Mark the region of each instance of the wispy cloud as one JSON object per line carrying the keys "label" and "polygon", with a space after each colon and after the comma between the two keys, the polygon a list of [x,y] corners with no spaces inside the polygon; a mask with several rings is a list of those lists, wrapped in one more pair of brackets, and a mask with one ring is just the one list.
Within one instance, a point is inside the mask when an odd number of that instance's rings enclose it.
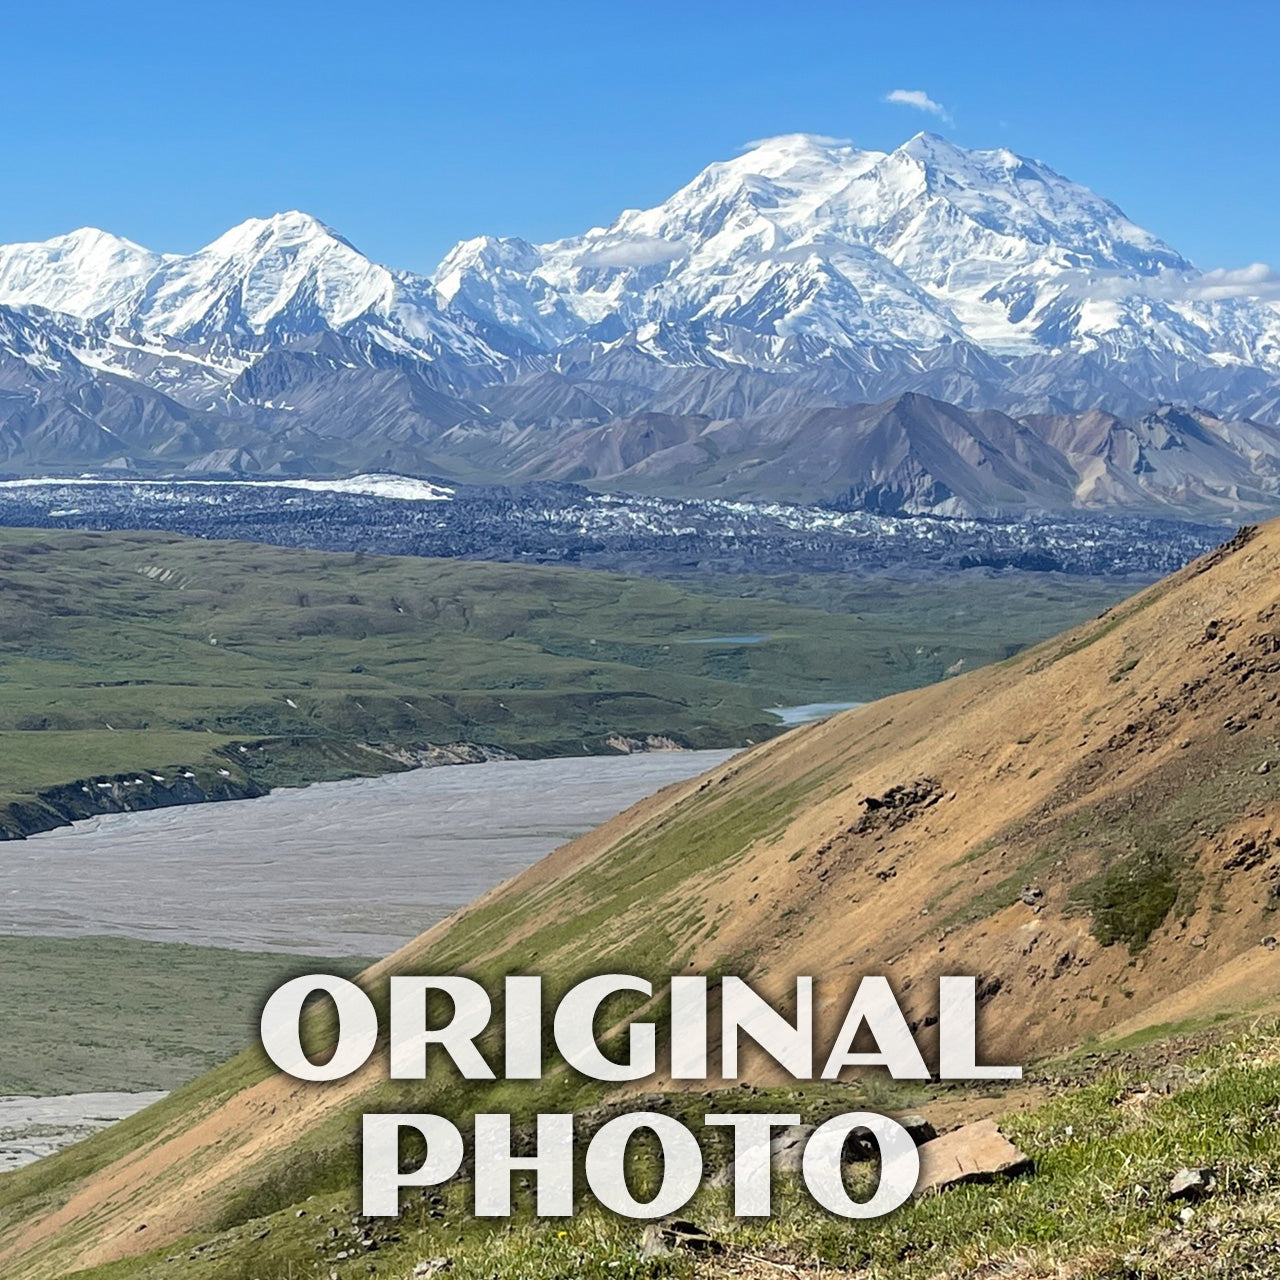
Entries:
{"label": "wispy cloud", "polygon": [[1081,271],[1064,274],[1068,289],[1074,296],[1093,300],[1129,298],[1139,296],[1167,302],[1214,302],[1238,299],[1261,302],[1280,302],[1280,272],[1265,263],[1254,263],[1240,268],[1216,268],[1201,272],[1164,270],[1156,275],[1138,278],[1104,272]]}
{"label": "wispy cloud", "polygon": [[1199,297],[1209,299],[1242,297],[1270,301],[1280,300],[1280,272],[1266,264],[1258,262],[1242,268],[1217,268],[1202,273],[1195,282],[1195,288]]}
{"label": "wispy cloud", "polygon": [[891,104],[902,105],[934,115],[948,124],[952,123],[951,113],[944,105],[935,100],[922,90],[894,89],[885,96],[884,101]]}
{"label": "wispy cloud", "polygon": [[581,256],[580,261],[585,265],[599,267],[641,267],[661,264],[687,256],[688,248],[681,243],[647,236],[636,236],[625,240],[619,240],[588,249]]}
{"label": "wispy cloud", "polygon": [[755,139],[743,144],[740,150],[745,152],[768,146],[806,143],[822,147],[843,147],[852,145],[852,139],[809,132],[796,132],[788,134],[776,135]]}

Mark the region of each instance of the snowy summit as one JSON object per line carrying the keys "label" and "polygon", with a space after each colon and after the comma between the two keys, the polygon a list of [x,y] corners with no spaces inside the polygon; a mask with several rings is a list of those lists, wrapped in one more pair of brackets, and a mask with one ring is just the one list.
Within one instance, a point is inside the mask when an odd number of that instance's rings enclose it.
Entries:
{"label": "snowy summit", "polygon": [[[99,230],[85,229],[44,242],[0,246],[0,360],[18,361],[9,380],[120,374],[193,408],[283,414],[356,403],[334,387],[354,368],[374,369],[415,407],[447,426],[504,412],[523,420],[575,420],[637,409],[655,391],[654,408],[733,415],[762,397],[760,379],[791,379],[813,403],[873,401],[915,390],[968,406],[1055,413],[1101,407],[1136,413],[1159,401],[1198,403],[1222,412],[1272,415],[1280,408],[1280,305],[1251,295],[1245,273],[1203,272],[1108,201],[1037,161],[1003,150],[968,150],[922,132],[887,153],[808,133],[768,138],[708,167],[654,209],[623,211],[611,225],[545,244],[485,235],[460,242],[429,276],[378,265],[318,218],[296,211],[246,221],[191,255],[161,255]],[[716,390],[666,394],[672,380],[699,369],[721,377]],[[394,419],[366,379],[357,413],[370,423]],[[475,396],[486,388],[512,386],[521,392]]]}

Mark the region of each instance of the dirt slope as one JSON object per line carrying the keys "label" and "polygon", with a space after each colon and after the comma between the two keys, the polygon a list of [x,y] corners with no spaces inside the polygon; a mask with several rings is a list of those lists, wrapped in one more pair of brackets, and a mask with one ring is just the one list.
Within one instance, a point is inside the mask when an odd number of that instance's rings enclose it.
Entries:
{"label": "dirt slope", "polygon": [[[816,974],[835,1017],[835,998],[864,973],[889,973],[916,1023],[928,1028],[938,973],[974,972],[982,978],[986,1052],[1020,1062],[1112,1030],[1273,1000],[1280,994],[1280,954],[1272,955],[1280,890],[1280,521],[1250,533],[1081,628],[993,668],[882,701],[757,747],[707,775],[649,799],[432,930],[366,975],[375,992],[390,972],[543,972],[553,988],[605,967],[655,976],[719,968],[781,991],[800,973]],[[41,1278],[131,1255],[301,1200],[348,1159],[360,1110],[511,1107],[511,1103],[427,1085],[389,1087],[382,1061],[342,1085],[309,1088],[271,1076],[252,1054],[28,1180],[0,1184],[0,1275]]]}

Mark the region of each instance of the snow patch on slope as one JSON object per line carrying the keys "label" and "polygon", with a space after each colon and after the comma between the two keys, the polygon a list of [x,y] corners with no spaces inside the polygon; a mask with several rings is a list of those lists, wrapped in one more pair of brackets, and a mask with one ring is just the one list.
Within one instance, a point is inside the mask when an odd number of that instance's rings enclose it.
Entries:
{"label": "snow patch on slope", "polygon": [[0,489],[62,489],[79,487],[102,486],[131,489],[155,489],[172,490],[178,487],[235,487],[285,489],[358,495],[405,501],[450,501],[454,495],[454,489],[417,478],[388,474],[368,474],[348,478],[326,479],[271,478],[250,480],[236,479],[201,480],[193,479],[122,479],[90,476],[72,477],[29,477],[0,480]]}

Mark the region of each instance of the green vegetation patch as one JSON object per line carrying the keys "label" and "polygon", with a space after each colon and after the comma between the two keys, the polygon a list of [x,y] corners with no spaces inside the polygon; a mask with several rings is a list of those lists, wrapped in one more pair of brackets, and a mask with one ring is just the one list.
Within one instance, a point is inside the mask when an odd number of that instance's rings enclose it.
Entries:
{"label": "green vegetation patch", "polygon": [[898,575],[888,572],[865,575],[802,573],[766,576],[687,574],[666,576],[684,587],[744,600],[777,601],[796,607],[846,615],[855,624],[865,649],[856,687],[864,700],[943,678],[957,666],[962,670],[1005,660],[1057,633],[1086,623],[1150,583],[1151,579],[1097,579],[1063,574],[974,568],[926,574]]}
{"label": "green vegetation patch", "polygon": [[[0,807],[29,804],[46,788],[178,765],[260,788],[389,771],[410,762],[396,754],[454,742],[481,743],[528,757],[609,751],[613,737],[667,737],[686,747],[737,747],[781,731],[770,706],[865,699],[933,681],[958,662],[965,667],[1004,657],[1009,645],[1040,638],[1128,588],[1066,579],[1038,590],[1032,575],[980,577],[928,585],[885,579],[855,587],[836,577],[732,580],[691,578],[680,584],[572,569],[324,553],[142,533],[101,534],[0,529]],[[9,825],[16,832],[39,826],[30,811]]]}
{"label": "green vegetation patch", "polygon": [[353,976],[369,962],[351,958],[320,958],[105,937],[64,938],[0,937],[0,986],[3,990],[5,1039],[0,1058],[0,1094],[46,1095],[78,1092],[172,1090],[225,1061],[255,1040],[261,1007],[272,991],[288,978],[315,971]]}
{"label": "green vegetation patch", "polygon": [[1112,863],[1089,885],[1082,896],[1092,916],[1092,933],[1104,947],[1125,942],[1135,955],[1145,947],[1154,931],[1163,923],[1179,897],[1181,858],[1167,850],[1144,848]]}

